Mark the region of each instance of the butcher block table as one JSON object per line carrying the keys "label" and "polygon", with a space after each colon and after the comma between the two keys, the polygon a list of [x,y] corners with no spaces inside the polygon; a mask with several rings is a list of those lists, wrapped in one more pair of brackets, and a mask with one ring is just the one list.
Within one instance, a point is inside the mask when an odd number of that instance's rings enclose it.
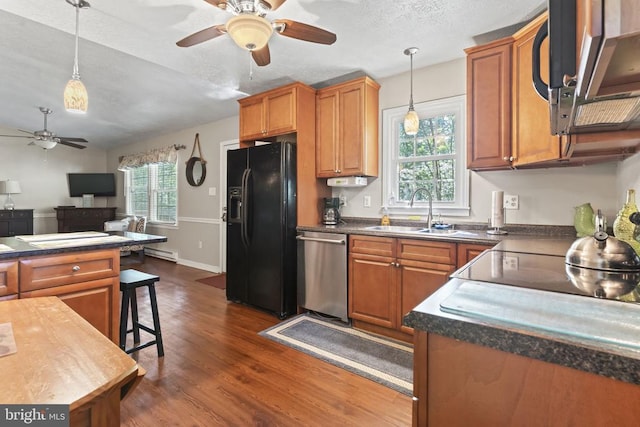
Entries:
{"label": "butcher block table", "polygon": [[16,404],[27,405],[56,404],[69,405],[70,426],[120,426],[120,400],[130,393],[146,372],[116,345],[55,296],[4,301],[0,302],[0,324],[10,323],[17,352],[0,357],[0,377],[3,385],[0,389],[0,404]]}

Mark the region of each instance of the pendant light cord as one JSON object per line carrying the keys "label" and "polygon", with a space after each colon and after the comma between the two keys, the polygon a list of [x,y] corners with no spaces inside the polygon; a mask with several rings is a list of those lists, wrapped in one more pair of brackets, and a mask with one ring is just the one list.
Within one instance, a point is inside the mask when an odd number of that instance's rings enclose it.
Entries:
{"label": "pendant light cord", "polygon": [[413,99],[413,57],[414,53],[412,52],[411,51],[410,58],[410,97],[409,110],[414,110]]}
{"label": "pendant light cord", "polygon": [[79,79],[80,77],[79,73],[78,60],[78,55],[79,33],[79,15],[80,3],[74,5],[76,12],[76,21],[75,44],[75,51],[73,71],[72,78],[75,79]]}

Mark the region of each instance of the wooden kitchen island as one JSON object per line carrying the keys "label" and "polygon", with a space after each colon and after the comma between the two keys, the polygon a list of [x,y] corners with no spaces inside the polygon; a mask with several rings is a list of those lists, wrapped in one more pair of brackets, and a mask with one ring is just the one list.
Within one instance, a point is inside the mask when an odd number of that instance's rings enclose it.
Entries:
{"label": "wooden kitchen island", "polygon": [[5,404],[36,405],[56,404],[69,405],[70,426],[120,426],[120,400],[126,396],[144,376],[144,370],[117,346],[56,297],[44,297],[11,300],[0,302],[0,324],[10,323],[17,352],[0,357],[0,375],[3,384],[0,388],[0,403]]}
{"label": "wooden kitchen island", "polygon": [[48,296],[57,296],[98,330],[117,344],[119,339],[119,321],[120,299],[119,282],[121,246],[165,242],[167,237],[131,232],[77,232],[0,238],[0,301]]}

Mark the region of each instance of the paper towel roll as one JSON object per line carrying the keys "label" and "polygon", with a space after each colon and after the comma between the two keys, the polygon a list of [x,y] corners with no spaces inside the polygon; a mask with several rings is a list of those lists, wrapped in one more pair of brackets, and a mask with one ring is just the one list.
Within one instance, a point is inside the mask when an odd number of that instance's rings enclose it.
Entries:
{"label": "paper towel roll", "polygon": [[499,228],[504,226],[504,207],[503,209],[504,191],[492,191],[491,226],[495,228]]}

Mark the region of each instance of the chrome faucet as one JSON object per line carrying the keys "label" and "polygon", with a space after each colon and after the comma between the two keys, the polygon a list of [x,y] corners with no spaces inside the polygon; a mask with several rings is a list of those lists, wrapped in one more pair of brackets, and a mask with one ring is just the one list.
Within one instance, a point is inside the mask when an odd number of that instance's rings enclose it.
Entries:
{"label": "chrome faucet", "polygon": [[412,208],[413,206],[415,197],[417,193],[421,191],[425,192],[428,196],[429,209],[427,217],[427,226],[429,230],[432,228],[432,222],[433,218],[432,213],[432,196],[430,192],[427,188],[421,187],[415,190],[412,195],[410,199],[410,207]]}

